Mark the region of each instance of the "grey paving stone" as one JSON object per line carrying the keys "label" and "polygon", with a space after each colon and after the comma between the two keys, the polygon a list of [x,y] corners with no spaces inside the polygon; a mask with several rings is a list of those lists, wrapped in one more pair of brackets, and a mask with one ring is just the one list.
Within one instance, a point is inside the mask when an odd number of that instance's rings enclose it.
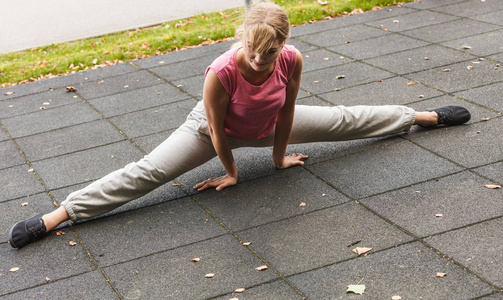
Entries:
{"label": "grey paving stone", "polygon": [[[156,299],[169,297],[175,299],[205,299],[231,293],[238,288],[247,288],[276,279],[276,275],[270,270],[260,272],[253,269],[264,264],[234,238],[229,235],[184,247],[151,256],[145,257],[122,264],[110,267],[104,269],[105,274],[110,277],[112,283],[125,299],[135,296],[146,299]],[[205,275],[211,273],[217,274],[212,278],[205,278]],[[197,257],[201,258],[200,262],[194,263],[190,261]],[[161,276],[164,280],[158,280]]]}
{"label": "grey paving stone", "polygon": [[5,141],[9,140],[9,138],[6,133],[2,130],[0,130],[0,141]]}
{"label": "grey paving stone", "polygon": [[308,52],[320,49],[319,47],[306,43],[299,41],[295,39],[291,38],[292,39],[288,39],[286,43],[293,46],[302,53]]}
{"label": "grey paving stone", "polygon": [[165,66],[161,66],[150,69],[150,71],[167,80],[172,81],[190,77],[198,75],[204,76],[206,69],[219,55],[207,55],[186,61],[170,64]]}
{"label": "grey paving stone", "polygon": [[228,232],[190,198],[186,197],[181,199],[170,201],[156,205],[88,222],[75,226],[75,230],[82,239],[89,250],[100,266],[107,266],[141,257],[148,256],[158,252],[194,243],[221,235]]}
{"label": "grey paving stone", "polygon": [[437,45],[431,45],[420,48],[413,49],[369,59],[364,60],[370,64],[398,74],[407,74],[438,67],[448,65],[462,61],[471,60],[478,61],[477,58],[467,53],[464,53]]}
{"label": "grey paving stone", "polygon": [[[95,268],[90,261],[84,250],[79,243],[73,247],[69,245],[69,241],[77,241],[72,232],[67,231],[65,235],[56,236],[53,232],[42,240],[20,249],[15,249],[7,244],[0,244],[0,254],[2,258],[0,261],[0,268],[2,287],[0,291],[0,296],[29,288],[46,284],[46,277],[54,281],[91,271]],[[15,272],[8,272],[12,267],[17,267],[20,269]]]}
{"label": "grey paving stone", "polygon": [[145,154],[149,153],[168,138],[175,130],[175,129],[172,130],[164,131],[156,133],[149,135],[133,138],[132,141],[143,150]]}
{"label": "grey paving stone", "polygon": [[192,97],[197,98],[195,99],[202,100],[203,98],[203,90],[205,78],[203,75],[196,75],[196,76],[179,80],[173,81],[173,85],[177,86],[181,91],[188,94]]}
{"label": "grey paving stone", "polygon": [[186,61],[192,59],[198,58],[204,56],[211,56],[218,57],[222,53],[228,50],[232,46],[235,41],[231,41],[227,42],[223,42],[210,45],[172,52],[168,53],[164,55],[155,56],[134,61],[133,64],[141,68],[148,69],[158,67],[162,65],[166,65]]}
{"label": "grey paving stone", "polygon": [[422,1],[417,1],[406,3],[402,5],[404,7],[418,9],[427,9],[435,7],[447,5],[459,2],[463,2],[467,0],[420,0]]}
{"label": "grey paving stone", "polygon": [[128,92],[135,89],[156,85],[162,82],[159,78],[146,71],[141,70],[136,72],[112,77],[108,77],[100,80],[86,82],[79,87],[77,87],[77,93],[87,100],[122,93]]}
{"label": "grey paving stone", "polygon": [[328,51],[324,49],[319,49],[321,50],[316,50],[308,52],[303,54],[303,72],[307,72],[343,64],[354,61],[353,60],[342,57],[338,54]]}
{"label": "grey paving stone", "polygon": [[74,94],[66,92],[66,89],[57,89],[50,91],[46,91],[26,96],[17,97],[6,100],[0,102],[0,119],[17,116],[40,111],[42,107],[45,109],[80,102],[82,100],[73,98]]}
{"label": "grey paving stone", "polygon": [[377,148],[364,152],[360,152],[319,164],[307,166],[312,172],[347,195],[353,198],[360,198],[392,190],[459,171],[459,167],[421,148],[407,142],[393,144],[381,149]]}
{"label": "grey paving stone", "polygon": [[196,100],[191,99],[181,101],[144,110],[130,113],[110,118],[110,121],[129,137],[132,138],[177,128],[182,125],[191,111],[196,105]]}
{"label": "grey paving stone", "polygon": [[271,176],[264,177],[238,184],[233,189],[225,189],[219,192],[212,190],[196,195],[198,201],[232,231],[237,231],[287,218],[349,201],[349,199],[343,196],[302,168],[294,168],[289,170],[285,170]]}
{"label": "grey paving stone", "polygon": [[162,84],[143,88],[101,98],[91,100],[88,102],[107,117],[115,116],[161,105],[170,103],[189,98],[189,96],[172,86],[163,82]]}
{"label": "grey paving stone", "polygon": [[503,91],[503,82],[500,82],[478,88],[471,89],[463,92],[457,93],[455,95],[462,98],[467,100],[484,106],[488,108],[499,112],[503,112],[503,99],[502,95]]}
{"label": "grey paving stone", "polygon": [[309,97],[298,99],[297,98],[296,105],[300,105],[319,106],[332,106],[331,104],[326,101],[322,100],[321,99],[314,96],[309,96]]}
{"label": "grey paving stone", "polygon": [[461,38],[483,33],[499,29],[499,26],[484,23],[469,19],[461,19],[445,23],[427,26],[402,32],[402,34],[415,38],[434,43],[438,43]]}
{"label": "grey paving stone", "polygon": [[491,163],[500,161],[503,150],[503,141],[501,136],[498,132],[503,124],[503,117],[485,122],[462,126],[448,127],[436,130],[426,131],[416,134],[407,137],[421,146],[433,151],[439,155],[468,168],[472,168]]}
{"label": "grey paving stone", "polygon": [[[408,75],[412,79],[445,92],[451,93],[468,89],[482,86],[501,81],[503,70],[503,68],[499,68],[495,70],[495,62],[486,61],[482,61],[478,64],[473,64],[473,61],[462,62],[446,66]],[[468,66],[472,66],[474,69],[468,69]],[[447,69],[451,71],[443,71]]]}
{"label": "grey paving stone", "polygon": [[71,299],[114,299],[116,296],[99,271],[92,271],[84,274],[54,282],[49,281],[49,283],[2,297],[2,300],[14,299]]}
{"label": "grey paving stone", "polygon": [[483,300],[499,300],[503,299],[503,293],[499,293],[495,294],[480,298]]}
{"label": "grey paving stone", "polygon": [[[411,85],[407,85],[411,81],[401,77],[394,77],[378,82],[373,82],[366,84],[320,95],[320,97],[336,105],[354,106],[357,105],[402,105],[441,95],[439,91],[426,87],[418,83]],[[418,98],[422,95],[425,98]]]}
{"label": "grey paving stone", "polygon": [[501,10],[501,3],[496,0],[483,1],[475,0],[468,0],[468,1],[447,5],[441,7],[433,8],[433,10],[447,14],[466,17],[470,17],[476,15],[483,14],[497,10]]}
{"label": "grey paving stone", "polygon": [[452,21],[460,17],[451,16],[435,12],[429,11],[418,11],[409,14],[399,15],[394,17],[366,23],[368,25],[378,28],[382,29],[386,29],[391,32],[399,32],[413,29],[425,26],[447,22]]}
{"label": "grey paving stone", "polygon": [[[85,82],[102,79],[107,77],[130,73],[138,70],[128,63],[121,64],[93,70],[89,70],[85,72],[79,72],[72,74],[34,82],[30,82],[29,84],[21,84],[16,86],[0,89],[0,101],[3,100],[37,93],[59,88],[66,88],[66,86],[73,86],[79,89]],[[4,94],[10,91],[14,92],[15,94],[8,96]]]}
{"label": "grey paving stone", "polygon": [[[10,201],[0,202],[0,211],[5,212],[0,220],[0,243],[8,242],[8,237],[9,231],[13,225],[20,221],[27,219],[39,213],[44,213],[52,211],[55,208],[49,196],[44,193],[38,193],[40,194],[25,197]],[[23,205],[27,203],[24,207]]]}
{"label": "grey paving stone", "polygon": [[429,244],[476,274],[497,286],[503,286],[503,275],[501,271],[501,262],[503,258],[503,247],[500,241],[503,237],[503,232],[501,229],[503,225],[503,218],[498,218],[468,227],[432,237],[424,240]]}
{"label": "grey paving stone", "polygon": [[500,63],[500,67],[501,67],[501,63],[503,63],[503,53],[501,54],[495,55],[488,57],[490,59]]}
{"label": "grey paving stone", "polygon": [[369,58],[416,48],[428,45],[428,43],[421,41],[396,34],[390,34],[383,36],[349,43],[328,48],[329,50],[357,59],[365,59]]}
{"label": "grey paving stone", "polygon": [[[478,279],[438,255],[433,251],[417,243],[413,243],[366,256],[289,278],[287,279],[309,299],[360,299],[362,295],[346,294],[348,284],[356,284],[363,278],[362,284],[366,286],[363,296],[370,299],[390,299],[394,296],[398,295],[405,299],[448,299],[452,300],[469,299],[492,292],[491,288]],[[441,278],[435,276],[438,272],[447,273],[445,277]]]}
{"label": "grey paving stone", "polygon": [[92,148],[120,141],[125,139],[107,120],[97,120],[91,122],[54,130],[39,134],[17,139],[16,141],[23,152],[30,161],[34,161]]}
{"label": "grey paving stone", "polygon": [[54,189],[85,182],[97,179],[111,172],[123,167],[127,164],[141,159],[143,156],[140,151],[129,142],[125,141],[79,152],[60,156],[54,158],[38,161],[33,163],[33,167],[37,172],[44,182],[48,189]]}
{"label": "grey paving stone", "polygon": [[18,165],[24,164],[25,162],[21,154],[12,141],[8,140],[5,141],[1,142],[0,143],[0,170]]}
{"label": "grey paving stone", "polygon": [[476,172],[492,180],[501,183],[499,184],[503,184],[503,162],[493,164],[479,168],[475,169],[475,173]]}
{"label": "grey paving stone", "polygon": [[2,188],[2,193],[0,193],[0,201],[8,200],[35,194],[45,191],[42,186],[33,173],[29,172],[28,173],[29,167],[28,165],[22,165],[14,167],[0,170],[0,185]]}
{"label": "grey paving stone", "polygon": [[83,102],[42,110],[32,113],[13,117],[2,120],[3,124],[9,133],[13,138],[17,138],[49,131],[96,120],[101,119],[100,115],[95,112],[91,107],[84,103]]}
{"label": "grey paving stone", "polygon": [[[463,38],[443,43],[441,44],[448,47],[459,50],[481,57],[497,53],[503,52],[503,30],[499,30]],[[472,49],[464,49],[463,46],[468,46]]]}
{"label": "grey paving stone", "polygon": [[[334,91],[335,88],[345,88],[374,81],[383,80],[394,76],[393,74],[370,66],[359,62],[353,62],[329,68],[314,71],[303,74],[303,81],[301,84],[301,88],[312,94],[319,94]],[[346,76],[340,80],[336,78],[341,75]]]}
{"label": "grey paving stone", "polygon": [[375,251],[385,249],[409,241],[411,238],[355,203],[352,202],[323,210],[250,229],[237,234],[243,241],[252,242],[249,247],[283,275],[286,276],[315,269],[355,257],[349,245],[357,241],[362,241],[359,245],[373,248]]}
{"label": "grey paving stone", "polygon": [[379,29],[371,28],[364,25],[358,24],[356,25],[333,29],[326,31],[321,32],[317,34],[310,34],[296,37],[296,39],[305,42],[318,46],[324,47],[344,44],[349,41],[354,42],[374,37],[382,36],[388,34],[384,31]]}
{"label": "grey paving stone", "polygon": [[238,297],[245,300],[250,299],[263,299],[286,300],[293,300],[297,299],[299,300],[304,298],[293,290],[288,284],[283,281],[278,280],[272,283],[263,284],[256,287],[251,288],[247,289],[243,292],[238,294],[234,293],[221,297],[215,299],[218,300],[228,300],[233,298]]}
{"label": "grey paving stone", "polygon": [[474,17],[468,16],[476,20],[490,23],[499,25],[503,25],[503,10],[496,10],[498,11],[493,11],[489,13],[475,16]]}
{"label": "grey paving stone", "polygon": [[[424,237],[464,226],[503,215],[503,193],[483,187],[490,182],[474,174],[467,172],[457,174],[406,188],[361,200],[362,203],[399,226],[419,237]],[[437,213],[443,216],[436,217]]]}

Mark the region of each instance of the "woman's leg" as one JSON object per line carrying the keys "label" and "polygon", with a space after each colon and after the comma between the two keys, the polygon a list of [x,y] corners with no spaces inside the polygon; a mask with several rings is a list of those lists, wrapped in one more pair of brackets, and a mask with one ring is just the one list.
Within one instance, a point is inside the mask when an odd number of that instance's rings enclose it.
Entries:
{"label": "woman's leg", "polygon": [[382,136],[404,132],[409,130],[412,125],[416,122],[416,112],[411,108],[403,106],[355,106],[351,107],[339,106],[309,106],[297,105],[295,112],[294,122],[290,139],[290,144],[301,143],[332,141],[341,141]]}

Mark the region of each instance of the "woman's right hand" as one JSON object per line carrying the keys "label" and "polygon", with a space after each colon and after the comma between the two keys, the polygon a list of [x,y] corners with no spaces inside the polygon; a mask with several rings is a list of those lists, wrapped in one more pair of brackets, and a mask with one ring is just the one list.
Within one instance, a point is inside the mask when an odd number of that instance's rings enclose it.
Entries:
{"label": "woman's right hand", "polygon": [[199,183],[194,186],[194,189],[196,189],[199,191],[206,190],[204,189],[216,187],[216,190],[219,191],[227,187],[238,184],[237,183],[237,178],[231,176],[227,174],[227,175],[215,178],[210,178]]}

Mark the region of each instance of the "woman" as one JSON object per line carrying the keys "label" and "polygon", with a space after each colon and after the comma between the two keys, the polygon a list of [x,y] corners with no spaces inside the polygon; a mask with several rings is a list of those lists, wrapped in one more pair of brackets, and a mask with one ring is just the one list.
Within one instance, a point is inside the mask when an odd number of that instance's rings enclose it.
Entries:
{"label": "woman", "polygon": [[69,195],[59,208],[48,214],[38,215],[13,226],[9,234],[9,242],[12,247],[19,248],[41,238],[58,225],[70,219],[74,221],[100,215],[143,195],[217,156],[225,167],[226,175],[208,179],[193,187],[200,191],[210,188],[222,189],[237,184],[238,174],[231,149],[242,147],[260,147],[273,146],[272,160],[275,167],[281,169],[304,164],[305,154],[292,154],[285,156],[287,144],[323,141],[338,141],[394,134],[409,130],[412,125],[433,126],[439,124],[456,125],[468,122],[471,114],[463,107],[449,106],[425,112],[416,112],[410,108],[402,106],[315,107],[294,105],[300,85],[302,69],[302,56],[294,47],[286,44],[290,28],[288,17],[280,7],[274,4],[262,2],[253,8],[247,16],[240,32],[242,47],[232,49],[216,59],[207,69],[202,100],[192,111],[184,124],[165,141],[144,158],[110,174],[84,188]]}

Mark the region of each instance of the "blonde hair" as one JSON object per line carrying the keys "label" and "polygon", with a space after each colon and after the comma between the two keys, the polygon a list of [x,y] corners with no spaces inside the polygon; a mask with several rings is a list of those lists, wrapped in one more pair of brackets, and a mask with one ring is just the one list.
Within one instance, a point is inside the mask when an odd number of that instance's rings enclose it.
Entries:
{"label": "blonde hair", "polygon": [[261,2],[256,5],[248,12],[242,25],[236,32],[236,38],[241,39],[242,44],[248,43],[252,50],[256,51],[259,53],[264,53],[271,49],[276,40],[283,44],[284,44],[288,38],[290,33],[290,25],[288,17],[280,6],[269,2]]}

